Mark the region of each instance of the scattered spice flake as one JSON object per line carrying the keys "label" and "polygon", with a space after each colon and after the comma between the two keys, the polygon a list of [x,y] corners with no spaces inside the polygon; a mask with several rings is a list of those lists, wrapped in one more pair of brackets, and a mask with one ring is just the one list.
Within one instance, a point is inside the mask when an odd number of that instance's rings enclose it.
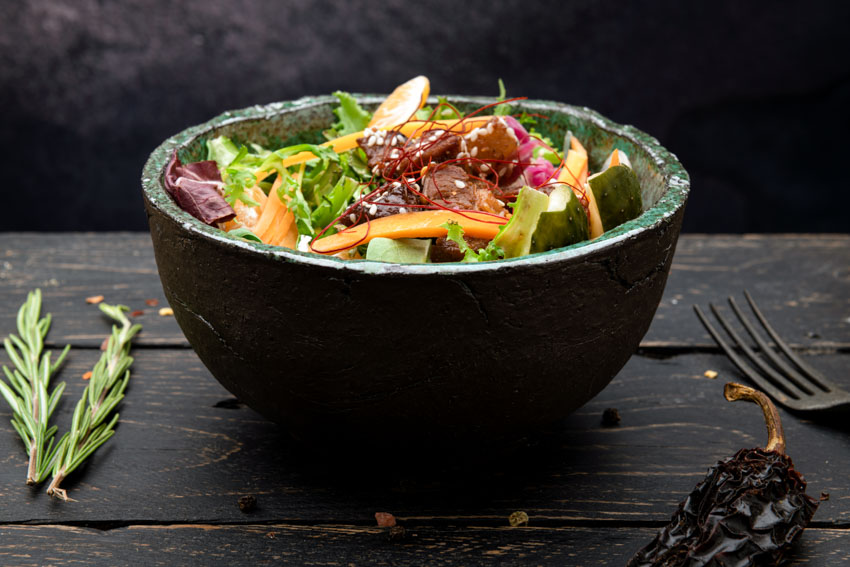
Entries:
{"label": "scattered spice flake", "polygon": [[93,375],[92,371],[87,371],[82,375],[82,379],[85,380],[89,380],[92,376]]}
{"label": "scattered spice flake", "polygon": [[389,528],[388,537],[391,540],[400,540],[404,538],[406,534],[406,531],[404,527],[399,525],[395,525]]}
{"label": "scattered spice flake", "polygon": [[276,532],[271,531],[273,532],[267,532],[266,537],[269,539],[275,539],[276,537]]}
{"label": "scattered spice flake", "polygon": [[375,515],[376,520],[379,527],[391,527],[396,526],[396,519],[393,514],[385,512],[376,512]]}
{"label": "scattered spice flake", "polygon": [[704,376],[710,379],[714,379],[718,377],[718,372],[712,370],[708,370],[704,372]]}
{"label": "scattered spice flake", "polygon": [[602,425],[606,427],[611,427],[615,426],[619,424],[621,420],[621,416],[616,408],[607,408],[603,411],[602,418]]}
{"label": "scattered spice flake", "polygon": [[164,307],[159,309],[158,314],[161,316],[173,316],[174,313],[172,308],[168,307]]}
{"label": "scattered spice flake", "polygon": [[252,495],[248,495],[238,498],[238,505],[240,509],[243,513],[247,513],[255,509],[257,502],[256,496]]}
{"label": "scattered spice flake", "polygon": [[522,511],[514,511],[509,517],[509,522],[512,527],[527,526],[529,521],[529,517],[526,512]]}
{"label": "scattered spice flake", "polygon": [[110,337],[105,337],[100,346],[100,350],[103,351],[105,351],[108,345]]}
{"label": "scattered spice flake", "polygon": [[830,499],[830,495],[828,492],[824,491],[822,491],[820,496],[820,500],[823,501],[827,501]]}
{"label": "scattered spice flake", "polygon": [[145,311],[141,310],[136,310],[130,313],[130,317],[138,317],[143,315]]}
{"label": "scattered spice flake", "polygon": [[91,304],[97,304],[103,301],[105,296],[101,295],[95,295],[97,296],[92,296],[88,297],[85,299],[86,303]]}
{"label": "scattered spice flake", "polygon": [[151,299],[147,299],[145,300],[145,304],[151,307],[156,307],[159,303],[158,299],[153,298]]}

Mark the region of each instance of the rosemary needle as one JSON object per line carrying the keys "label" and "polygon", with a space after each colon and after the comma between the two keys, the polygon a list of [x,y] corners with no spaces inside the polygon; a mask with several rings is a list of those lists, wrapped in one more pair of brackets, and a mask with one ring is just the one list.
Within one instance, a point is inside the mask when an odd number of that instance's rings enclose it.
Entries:
{"label": "rosemary needle", "polygon": [[64,360],[70,348],[66,346],[54,363],[50,362],[51,353],[43,353],[44,339],[50,328],[51,314],[41,317],[42,298],[40,289],[36,289],[29,294],[17,313],[17,328],[19,336],[11,334],[4,341],[4,346],[14,366],[13,371],[4,365],[3,370],[10,384],[0,381],[0,391],[13,410],[12,424],[24,443],[29,455],[26,484],[33,485],[44,480],[49,473],[56,450],[53,446],[54,437],[57,430],[56,426],[48,427],[48,422],[56,407],[66,384],[61,382],[48,396],[48,389],[51,377]]}
{"label": "rosemary needle", "polygon": [[68,501],[67,492],[60,487],[61,482],[79,466],[99,447],[112,436],[119,416],[115,414],[106,421],[123,398],[130,375],[130,367],[134,359],[129,356],[131,339],[141,330],[141,325],[131,323],[124,313],[130,309],[126,306],[101,303],[98,308],[119,324],[112,327],[112,334],[108,339],[106,349],[92,370],[92,374],[74,413],[71,428],[59,441],[52,470],[53,477],[47,489],[48,494]]}

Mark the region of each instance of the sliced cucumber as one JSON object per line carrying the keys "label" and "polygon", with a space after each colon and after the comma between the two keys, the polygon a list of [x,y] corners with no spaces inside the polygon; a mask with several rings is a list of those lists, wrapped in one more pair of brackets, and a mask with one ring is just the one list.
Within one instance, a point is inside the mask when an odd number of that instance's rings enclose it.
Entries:
{"label": "sliced cucumber", "polygon": [[603,230],[607,231],[627,221],[637,217],[642,213],[642,202],[640,185],[636,175],[631,168],[624,165],[616,165],[602,172],[589,177],[587,183],[595,198]]}
{"label": "sliced cucumber", "polygon": [[525,185],[519,192],[512,216],[508,222],[494,240],[496,245],[500,246],[505,251],[505,259],[527,255],[530,251],[532,236],[535,231],[540,214],[547,210],[549,199],[547,195]]}
{"label": "sliced cucumber", "polygon": [[589,239],[590,235],[587,214],[572,190],[567,185],[558,185],[549,196],[549,203],[547,211],[540,213],[536,228],[532,236],[530,249],[531,253],[542,252],[566,246]]}
{"label": "sliced cucumber", "polygon": [[431,239],[417,239],[409,238],[393,239],[378,237],[371,240],[368,245],[365,258],[369,260],[398,263],[424,263],[428,262],[431,244]]}

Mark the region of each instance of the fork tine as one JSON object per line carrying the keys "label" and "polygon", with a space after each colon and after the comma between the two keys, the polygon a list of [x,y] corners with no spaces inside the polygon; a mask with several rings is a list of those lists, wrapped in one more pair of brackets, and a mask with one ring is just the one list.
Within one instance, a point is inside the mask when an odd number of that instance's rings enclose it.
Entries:
{"label": "fork tine", "polygon": [[747,290],[744,290],[744,294],[752,310],[771,338],[780,349],[807,377],[825,391],[829,392],[837,388],[831,382],[827,380],[817,371],[806,363],[794,353],[791,349],[781,338],[768,322]]}
{"label": "fork tine", "polygon": [[715,341],[721,348],[727,356],[743,374],[773,398],[777,400],[782,400],[787,398],[788,394],[779,390],[755,371],[741,359],[730,345],[723,339],[715,328],[710,323],[698,305],[693,305],[694,310],[703,325]]}
{"label": "fork tine", "polygon": [[728,302],[737,316],[740,322],[758,345],[761,352],[775,364],[780,371],[796,386],[807,395],[814,395],[815,392],[812,386],[820,386],[817,384],[813,384],[783,361],[755,330],[749,320],[744,315],[739,308],[733,297],[729,297]]}
{"label": "fork tine", "polygon": [[[784,390],[793,398],[798,399],[802,396],[795,388],[796,385],[785,377],[779,374],[754,353],[750,347],[740,338],[738,334],[721,314],[720,314],[715,305],[709,304],[710,308],[721,325],[744,354],[762,371],[762,375],[766,374],[768,379],[777,386]],[[805,395],[810,395],[811,392],[800,390]]]}

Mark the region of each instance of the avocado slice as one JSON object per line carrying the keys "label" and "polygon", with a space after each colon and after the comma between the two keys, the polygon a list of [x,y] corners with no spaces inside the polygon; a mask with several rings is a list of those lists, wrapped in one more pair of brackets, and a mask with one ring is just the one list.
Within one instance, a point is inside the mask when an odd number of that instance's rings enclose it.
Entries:
{"label": "avocado slice", "polygon": [[531,246],[532,236],[535,231],[540,214],[546,211],[549,203],[549,198],[546,194],[524,185],[519,193],[514,207],[513,214],[508,222],[494,239],[495,244],[501,247],[505,253],[505,259],[527,255]]}
{"label": "avocado slice", "polygon": [[542,252],[570,245],[590,238],[588,218],[585,210],[572,190],[567,185],[558,185],[549,196],[549,203],[547,211],[540,214],[535,231],[532,236],[530,249],[531,253]]}
{"label": "avocado slice", "polygon": [[431,239],[419,239],[407,238],[393,239],[378,237],[370,241],[367,249],[365,259],[370,260],[397,263],[427,263],[429,258],[431,243]]}
{"label": "avocado slice", "polygon": [[624,165],[615,165],[602,172],[589,177],[587,183],[595,198],[599,212],[603,230],[607,231],[627,221],[635,218],[642,213],[642,202],[640,185],[636,175],[631,168]]}

